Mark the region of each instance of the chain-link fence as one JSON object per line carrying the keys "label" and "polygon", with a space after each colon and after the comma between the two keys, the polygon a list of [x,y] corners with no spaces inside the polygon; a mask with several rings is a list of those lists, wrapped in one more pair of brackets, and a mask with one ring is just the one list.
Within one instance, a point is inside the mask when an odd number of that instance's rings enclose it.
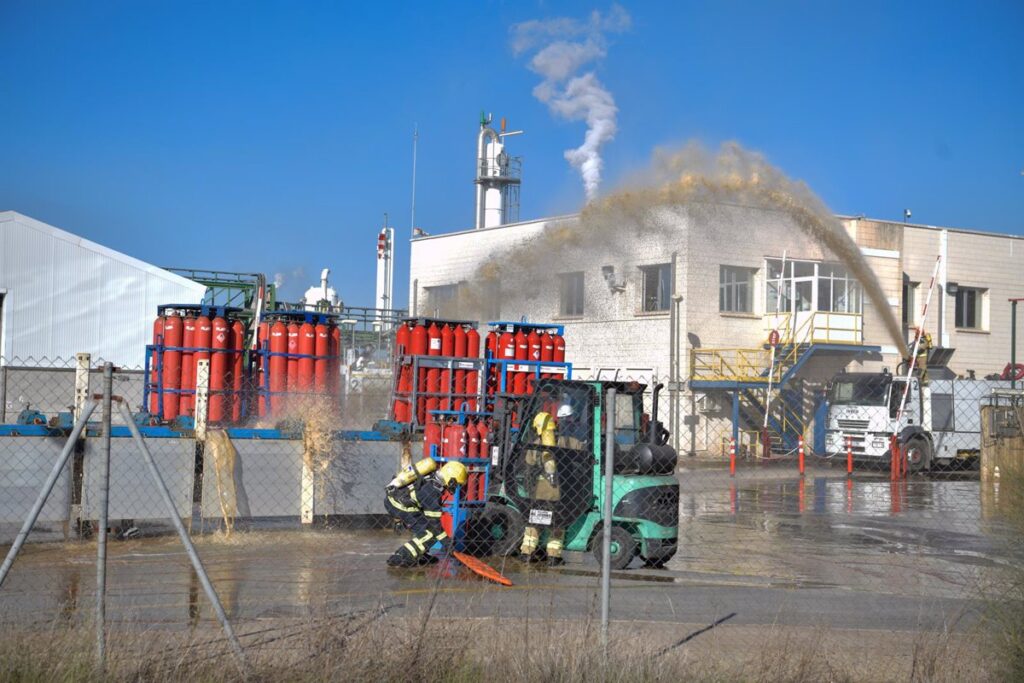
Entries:
{"label": "chain-link fence", "polygon": [[[394,422],[395,378],[388,371],[346,368],[334,391],[277,395],[256,372],[242,384],[197,382],[190,407],[173,420],[153,419],[145,369],[115,371],[113,390],[129,407],[180,519],[188,527],[225,614],[238,634],[247,665],[269,675],[364,675],[369,678],[441,677],[438,671],[498,679],[593,678],[600,669],[613,678],[924,680],[999,679],[1005,660],[1021,654],[1022,516],[1023,400],[1005,381],[858,373],[779,386],[661,386],[654,371],[578,371],[573,381],[538,377],[524,392],[489,397],[476,413],[437,413],[436,433],[408,432]],[[203,582],[176,537],[159,488],[119,412],[114,411],[109,456],[108,665],[120,677],[234,676]],[[96,581],[93,560],[106,454],[96,412],[59,476],[23,551],[0,590],[4,619],[13,630],[65,623],[73,627],[50,636],[72,651],[93,614]],[[11,543],[61,453],[81,404],[100,393],[102,371],[94,361],[83,375],[76,361],[10,360],[1,366],[4,417],[0,435],[0,534]],[[422,554],[443,560],[389,569],[387,558],[419,537],[420,529],[398,525],[386,488],[397,473],[430,454],[467,462],[470,480],[456,490],[439,490],[444,531],[464,550],[513,581],[513,590],[482,581],[447,558],[444,545],[427,544]],[[605,528],[610,566],[610,636],[604,652],[598,627]],[[160,646],[138,655],[140,630],[153,634]],[[256,407],[246,418],[231,409],[243,400]],[[412,478],[433,485],[433,471]]]}

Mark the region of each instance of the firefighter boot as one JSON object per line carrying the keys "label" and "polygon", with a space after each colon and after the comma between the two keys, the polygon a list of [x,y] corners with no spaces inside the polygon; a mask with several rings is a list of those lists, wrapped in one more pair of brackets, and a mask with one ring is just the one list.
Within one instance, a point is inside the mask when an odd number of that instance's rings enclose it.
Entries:
{"label": "firefighter boot", "polygon": [[558,566],[564,564],[564,560],[562,556],[564,535],[564,529],[555,528],[550,531],[548,540],[546,546],[547,561],[549,566]]}
{"label": "firefighter boot", "polygon": [[520,559],[525,562],[534,562],[539,559],[537,553],[540,537],[540,532],[538,528],[533,526],[526,526],[524,530],[524,536],[520,551]]}
{"label": "firefighter boot", "polygon": [[404,546],[394,552],[387,560],[387,565],[391,567],[399,567],[406,568],[415,567],[420,564],[420,558],[416,557]]}

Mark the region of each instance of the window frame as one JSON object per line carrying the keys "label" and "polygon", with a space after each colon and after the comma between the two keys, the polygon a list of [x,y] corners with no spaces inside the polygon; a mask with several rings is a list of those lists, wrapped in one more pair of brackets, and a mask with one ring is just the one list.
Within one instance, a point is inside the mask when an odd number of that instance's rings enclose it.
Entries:
{"label": "window frame", "polygon": [[[563,317],[583,317],[585,312],[585,276],[584,271],[559,272],[559,297],[558,316]],[[566,305],[571,303],[576,305]]]}
{"label": "window frame", "polygon": [[[670,310],[672,291],[671,263],[666,262],[639,266],[641,276],[640,299],[640,313],[666,313]],[[653,296],[648,297],[648,274],[655,274],[657,290]],[[647,306],[649,299],[653,302],[652,307]]]}
{"label": "window frame", "polygon": [[[737,266],[720,264],[719,291],[719,313],[750,314],[754,313],[754,282],[757,269],[744,266]],[[740,293],[743,289],[743,300],[745,305],[740,306]],[[740,275],[746,276],[741,280]]]}
{"label": "window frame", "polygon": [[[433,315],[441,314],[454,317],[458,316],[458,304],[459,294],[464,281],[440,285],[424,286],[426,309]],[[445,313],[442,308],[450,304],[453,308]],[[439,299],[434,298],[444,290],[446,290],[445,295]]]}
{"label": "window frame", "polygon": [[[985,331],[984,305],[987,292],[987,288],[972,287],[959,285],[954,296],[954,325],[956,329],[974,331]],[[964,324],[966,311],[961,312],[962,295],[965,301],[969,293],[973,297],[972,309],[972,324]],[[962,304],[966,307],[966,301]]]}

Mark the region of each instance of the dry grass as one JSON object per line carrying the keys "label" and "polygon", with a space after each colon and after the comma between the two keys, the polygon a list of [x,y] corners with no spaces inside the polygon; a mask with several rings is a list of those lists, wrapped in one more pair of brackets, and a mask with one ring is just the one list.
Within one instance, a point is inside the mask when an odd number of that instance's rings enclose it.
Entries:
{"label": "dry grass", "polygon": [[1010,531],[1006,557],[1013,558],[1011,562],[992,573],[992,577],[981,590],[987,604],[986,615],[989,637],[987,641],[988,653],[996,672],[1002,680],[1024,680],[1024,561],[1021,557],[1020,540],[1024,535],[1024,472],[1017,468],[1008,468],[998,483],[998,501],[996,521],[1008,526]]}
{"label": "dry grass", "polygon": [[[345,614],[257,624],[238,630],[245,649],[250,681],[354,680],[447,683],[487,680],[538,683],[579,681],[782,681],[795,683],[888,680],[931,681],[996,680],[982,671],[975,653],[964,651],[961,640],[931,635],[905,641],[903,662],[843,656],[836,646],[851,635],[771,627],[761,628],[756,640],[749,630],[740,634],[712,631],[681,646],[665,648],[678,640],[675,634],[627,624],[615,624],[606,660],[601,649],[598,625],[592,621],[566,622],[543,616],[535,620],[441,619],[425,613],[401,615],[382,607]],[[123,626],[111,631],[107,671],[95,667],[93,629],[63,625],[41,630],[9,630],[0,643],[0,681],[233,681],[243,679],[220,633],[208,626],[196,632],[133,629]]]}

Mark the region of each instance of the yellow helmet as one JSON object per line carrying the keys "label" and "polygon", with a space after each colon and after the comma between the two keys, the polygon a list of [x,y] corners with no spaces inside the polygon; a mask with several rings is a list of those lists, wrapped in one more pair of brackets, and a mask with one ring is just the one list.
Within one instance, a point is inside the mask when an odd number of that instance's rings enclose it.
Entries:
{"label": "yellow helmet", "polygon": [[442,465],[438,472],[438,477],[446,488],[452,489],[456,486],[462,486],[466,484],[468,480],[468,471],[465,465],[459,462],[453,461],[449,461]]}

